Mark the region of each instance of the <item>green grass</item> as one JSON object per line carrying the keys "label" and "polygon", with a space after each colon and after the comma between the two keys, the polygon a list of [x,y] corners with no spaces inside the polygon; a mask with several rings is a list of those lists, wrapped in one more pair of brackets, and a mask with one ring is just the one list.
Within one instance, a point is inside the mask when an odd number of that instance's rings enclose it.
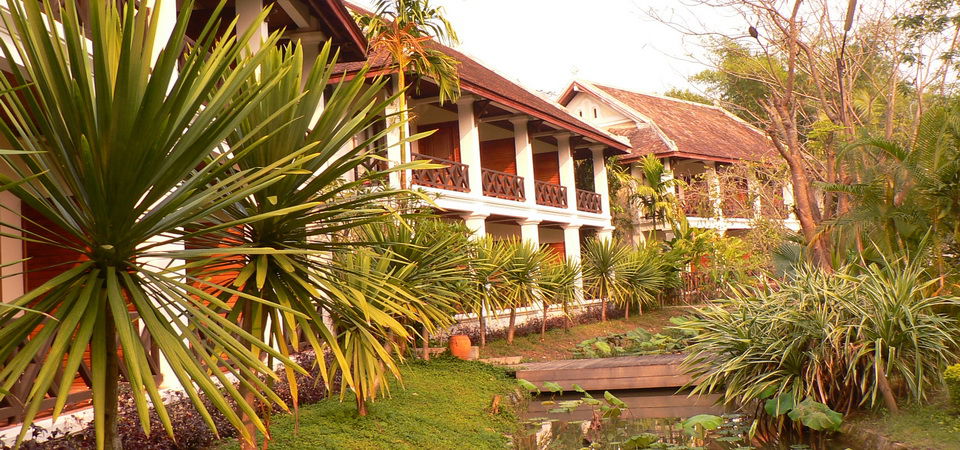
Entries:
{"label": "green grass", "polygon": [[921,405],[904,405],[899,415],[880,413],[852,418],[852,424],[856,428],[875,431],[891,440],[905,444],[910,448],[925,449],[938,449],[949,450],[960,449],[960,412],[954,410],[947,404],[945,396],[934,397],[931,402]]}
{"label": "green grass", "polygon": [[618,319],[575,326],[568,329],[558,328],[547,331],[542,342],[538,332],[524,336],[515,337],[513,345],[508,344],[505,339],[488,341],[487,346],[481,350],[481,358],[520,356],[526,361],[536,361],[570,359],[575,357],[574,350],[579,343],[587,339],[626,332],[641,327],[653,333],[658,333],[665,327],[673,325],[668,321],[671,317],[689,314],[689,307],[672,306],[646,312],[642,315],[633,315],[629,320]]}
{"label": "green grass", "polygon": [[[268,447],[272,449],[421,449],[501,449],[507,446],[508,438],[519,426],[515,411],[509,404],[507,393],[516,388],[516,381],[508,377],[503,369],[476,362],[461,361],[448,357],[440,357],[428,362],[414,361],[402,366],[403,386],[393,382],[389,396],[370,404],[368,417],[357,417],[355,404],[349,396],[342,404],[335,398],[301,408],[299,432],[295,432],[293,416],[274,416],[271,425],[273,438]],[[503,395],[500,413],[495,415],[489,412],[494,395]],[[234,439],[223,447],[232,449],[239,447]]]}

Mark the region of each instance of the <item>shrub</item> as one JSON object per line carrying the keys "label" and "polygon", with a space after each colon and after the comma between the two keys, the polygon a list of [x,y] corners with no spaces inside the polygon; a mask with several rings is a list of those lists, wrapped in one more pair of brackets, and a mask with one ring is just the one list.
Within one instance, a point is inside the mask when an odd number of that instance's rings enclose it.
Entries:
{"label": "shrub", "polygon": [[960,411],[960,363],[948,367],[944,372],[944,378],[952,406]]}
{"label": "shrub", "polygon": [[931,282],[923,282],[923,270],[918,264],[885,266],[845,267],[832,274],[810,267],[801,268],[776,291],[756,288],[738,288],[730,298],[699,310],[696,317],[680,327],[698,332],[684,365],[691,375],[702,380],[694,392],[720,392],[726,402],[744,404],[788,394],[797,405],[808,397],[841,412],[858,406],[872,407],[883,403],[882,380],[887,379],[894,392],[916,401],[923,400],[930,385],[940,382],[941,367],[956,359],[956,320],[936,311],[946,305],[960,305],[960,299],[929,296]]}

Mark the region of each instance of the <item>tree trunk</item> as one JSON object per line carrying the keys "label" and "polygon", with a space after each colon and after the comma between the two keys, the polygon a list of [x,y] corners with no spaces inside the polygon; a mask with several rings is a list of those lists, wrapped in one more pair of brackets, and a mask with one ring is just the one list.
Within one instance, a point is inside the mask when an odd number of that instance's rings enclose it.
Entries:
{"label": "tree trunk", "polygon": [[480,331],[479,329],[480,339],[480,347],[485,347],[486,341],[486,325],[485,316],[482,307],[478,315],[479,321],[479,325]]}
{"label": "tree trunk", "polygon": [[110,450],[122,450],[122,440],[118,433],[119,383],[119,358],[117,350],[117,341],[115,321],[111,312],[106,311],[105,340],[107,344],[107,352],[105,359],[106,371],[105,375],[104,394],[104,448]]}
{"label": "tree trunk", "polygon": [[514,339],[515,327],[516,312],[515,308],[511,308],[509,316],[509,323],[508,327],[507,340],[508,344],[512,344]]}
{"label": "tree trunk", "polygon": [[629,319],[630,307],[630,305],[628,301],[626,304],[625,302],[625,314],[624,318],[627,319]]}
{"label": "tree trunk", "polygon": [[[407,164],[406,148],[407,146],[405,142],[407,135],[406,131],[407,111],[407,104],[405,92],[397,97],[399,109],[399,118],[401,124],[398,130],[400,139],[400,164]],[[405,87],[405,75],[403,65],[398,71],[398,91],[403,91]],[[406,189],[409,187],[407,183],[407,171],[405,170],[399,172],[400,189]]]}
{"label": "tree trunk", "polygon": [[545,302],[543,305],[543,316],[541,325],[540,336],[540,341],[544,341],[547,320],[548,312],[548,306]]}
{"label": "tree trunk", "polygon": [[879,357],[875,356],[877,368],[877,380],[885,405],[890,412],[895,414],[899,412],[899,409],[886,375],[883,365],[883,361]]}
{"label": "tree trunk", "polygon": [[601,322],[605,322],[607,319],[607,300],[605,297],[601,299]]}
{"label": "tree trunk", "polygon": [[429,331],[425,327],[424,331],[422,355],[424,360],[430,360],[430,344],[429,346],[430,335]]}

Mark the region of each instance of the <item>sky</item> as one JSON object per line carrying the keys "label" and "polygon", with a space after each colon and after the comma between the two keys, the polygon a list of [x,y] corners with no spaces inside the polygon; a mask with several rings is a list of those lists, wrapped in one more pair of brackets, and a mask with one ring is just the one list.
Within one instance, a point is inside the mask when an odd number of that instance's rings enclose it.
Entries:
{"label": "sky", "polygon": [[[680,0],[432,0],[431,3],[444,8],[460,39],[459,49],[489,67],[529,88],[553,94],[561,93],[572,79],[577,78],[642,92],[661,93],[673,87],[692,88],[687,78],[707,68],[701,62],[704,57],[698,41],[654,19],[647,13],[652,10],[674,22],[685,23],[698,29],[717,27],[717,31],[746,28],[737,18],[722,15],[713,9],[689,7]],[[710,24],[703,24],[703,17],[710,17]],[[357,1],[368,8],[370,1]]]}

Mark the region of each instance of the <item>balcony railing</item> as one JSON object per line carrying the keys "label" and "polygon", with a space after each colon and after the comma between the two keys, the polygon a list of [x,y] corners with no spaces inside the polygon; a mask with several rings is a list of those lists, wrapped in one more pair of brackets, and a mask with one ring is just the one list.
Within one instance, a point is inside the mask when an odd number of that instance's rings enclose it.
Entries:
{"label": "balcony railing", "polygon": [[567,193],[567,188],[558,184],[540,181],[535,181],[536,200],[536,204],[561,208],[568,208]]}
{"label": "balcony railing", "polygon": [[411,153],[412,160],[418,160],[429,161],[439,164],[443,164],[445,167],[434,169],[418,169],[412,171],[412,175],[413,183],[418,185],[462,192],[469,192],[468,165],[459,162],[417,153]]}
{"label": "balcony railing", "polygon": [[524,201],[525,195],[522,177],[513,174],[487,169],[482,169],[482,182],[483,194],[486,196],[511,200]]}
{"label": "balcony railing", "polygon": [[579,189],[576,190],[577,208],[580,211],[595,213],[601,213],[602,211],[601,195],[593,192]]}

